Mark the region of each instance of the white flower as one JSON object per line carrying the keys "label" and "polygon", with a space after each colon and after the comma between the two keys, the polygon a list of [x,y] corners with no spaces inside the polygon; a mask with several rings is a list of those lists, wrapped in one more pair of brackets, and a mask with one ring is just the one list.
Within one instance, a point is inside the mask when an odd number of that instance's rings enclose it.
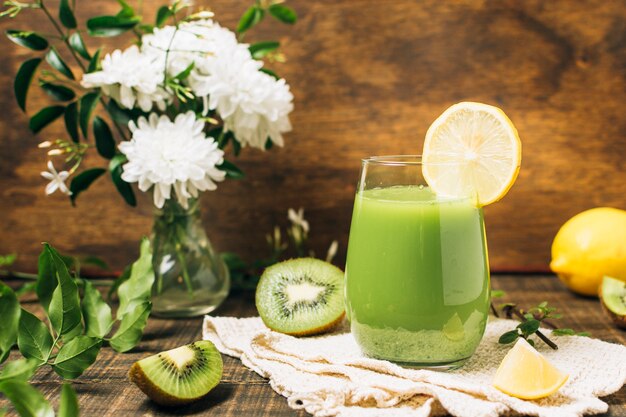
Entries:
{"label": "white flower", "polygon": [[153,198],[155,206],[162,208],[166,200],[171,198],[172,188],[181,206],[188,208],[188,199],[198,196],[199,191],[214,190],[218,187],[215,182],[225,179],[225,173],[217,168],[223,161],[223,152],[212,138],[207,138],[203,132],[204,122],[197,120],[191,111],[177,116],[173,122],[166,116],[159,117],[154,113],[150,114],[149,119],[139,118],[137,124],[130,122],[129,127],[132,133],[131,141],[120,143],[119,150],[126,155],[128,161],[123,167],[122,179],[128,183],[137,182],[140,190],[146,192],[153,186]]}
{"label": "white flower", "polygon": [[210,20],[201,20],[182,24],[177,28],[173,26],[155,29],[154,33],[143,37],[143,51],[156,56],[164,63],[167,58],[167,71],[170,76],[175,76],[193,64],[187,83],[195,95],[204,99],[204,111],[216,110],[225,123],[225,130],[233,132],[241,144],[263,149],[268,138],[277,145],[283,146],[282,133],[292,130],[288,115],[293,109],[293,96],[285,80],[276,80],[271,76],[260,71],[263,63],[253,59],[246,44],[239,44],[234,33]]}
{"label": "white flower", "polygon": [[293,209],[291,207],[288,211],[288,218],[292,225],[299,227],[308,235],[309,229],[309,225],[308,221],[304,219],[304,209],[300,208],[297,212]]}
{"label": "white flower", "polygon": [[81,83],[86,88],[100,87],[105,94],[111,97],[123,107],[131,109],[137,104],[143,111],[149,112],[155,103],[160,110],[165,110],[166,103],[171,100],[171,96],[163,89],[162,84],[164,80],[163,65],[159,62],[159,57],[141,52],[137,46],[133,45],[124,51],[116,50],[111,54],[107,54],[102,61],[102,71],[84,74]]}
{"label": "white flower", "polygon": [[54,193],[57,189],[61,192],[68,195],[72,194],[68,188],[65,183],[70,174],[66,171],[57,172],[53,165],[52,161],[48,161],[47,165],[48,171],[42,171],[40,175],[51,182],[46,186],[45,191],[47,195]]}

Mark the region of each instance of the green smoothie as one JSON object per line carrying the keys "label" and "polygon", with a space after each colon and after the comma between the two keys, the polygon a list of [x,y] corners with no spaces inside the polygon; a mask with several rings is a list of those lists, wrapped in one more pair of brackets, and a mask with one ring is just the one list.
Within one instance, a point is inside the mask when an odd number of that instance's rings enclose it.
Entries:
{"label": "green smoothie", "polygon": [[471,356],[481,339],[485,328],[489,305],[489,275],[482,209],[477,208],[473,199],[440,199],[426,186],[395,186],[359,191],[356,196],[349,241],[346,270],[346,301],[352,332],[366,355],[399,362],[430,365],[461,362]]}

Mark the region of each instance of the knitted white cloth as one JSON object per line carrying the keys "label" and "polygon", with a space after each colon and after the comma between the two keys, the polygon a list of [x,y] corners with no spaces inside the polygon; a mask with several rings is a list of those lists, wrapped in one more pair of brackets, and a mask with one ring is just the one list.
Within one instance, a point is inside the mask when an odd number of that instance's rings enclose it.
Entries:
{"label": "knitted white cloth", "polygon": [[495,389],[491,384],[495,371],[511,346],[504,346],[497,343],[498,336],[515,326],[517,322],[506,320],[494,320],[489,323],[483,340],[474,356],[460,369],[452,372],[406,369],[389,362],[364,357],[346,326],[324,336],[298,338],[271,331],[264,326],[260,318],[207,317],[204,321],[203,338],[212,341],[221,352],[241,359],[244,365],[268,379],[274,390],[288,399],[289,406],[295,409],[304,409],[317,417],[335,416],[342,417],[424,417],[448,413],[457,416],[494,417],[500,415],[518,414],[551,417],[579,416],[606,412],[609,406],[598,398],[618,391],[626,382],[626,347],[589,338],[574,336],[554,336],[560,348],[556,352],[539,342],[538,347],[542,354],[559,369],[569,374],[569,379],[558,392],[543,400],[527,401],[509,396]]}

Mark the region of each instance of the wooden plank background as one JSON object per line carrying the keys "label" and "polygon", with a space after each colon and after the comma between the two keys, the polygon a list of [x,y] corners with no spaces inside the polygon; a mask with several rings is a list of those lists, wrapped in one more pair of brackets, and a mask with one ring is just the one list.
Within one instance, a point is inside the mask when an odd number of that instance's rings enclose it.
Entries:
{"label": "wooden plank background", "polygon": [[[595,206],[626,207],[626,116],[626,3],[622,0],[547,1],[357,0],[289,0],[301,18],[294,28],[265,22],[249,40],[281,39],[289,61],[275,68],[289,81],[295,96],[294,131],[286,137],[286,148],[267,152],[245,150],[237,161],[248,175],[246,180],[221,184],[217,191],[204,196],[205,224],[214,243],[220,250],[236,251],[251,260],[265,249],[264,234],[276,224],[285,225],[287,208],[304,206],[311,225],[312,244],[321,253],[334,238],[340,241],[340,259],[345,256],[353,198],[361,158],[373,154],[419,153],[427,126],[448,106],[462,100],[483,101],[502,107],[518,127],[523,143],[523,164],[517,183],[503,201],[486,208],[491,263],[494,270],[526,271],[547,269],[551,241],[559,226],[573,214]],[[138,238],[150,232],[151,206],[145,198],[136,210],[124,206],[108,180],[100,181],[72,207],[60,194],[46,197],[40,171],[45,168],[46,155],[35,146],[42,140],[60,137],[62,125],[33,137],[26,127],[27,120],[14,103],[11,82],[21,62],[31,54],[1,38],[0,87],[0,253],[14,251],[20,254],[19,268],[32,269],[42,241],[49,241],[66,252],[98,254],[119,269],[136,255]],[[233,29],[250,0],[196,0],[197,5],[210,6],[222,24]],[[37,12],[13,21],[0,20],[0,29],[29,28],[50,32],[50,27]],[[118,10],[112,0],[77,1],[81,19]],[[161,1],[143,0],[144,15],[152,17]],[[41,95],[28,102],[30,115],[44,105]],[[89,159],[91,166],[104,166],[102,159]]]}

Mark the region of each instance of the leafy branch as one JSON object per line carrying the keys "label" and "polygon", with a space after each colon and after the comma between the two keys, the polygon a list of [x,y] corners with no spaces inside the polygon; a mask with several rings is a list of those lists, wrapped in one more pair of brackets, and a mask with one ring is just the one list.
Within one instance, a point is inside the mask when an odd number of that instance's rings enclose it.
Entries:
{"label": "leafy branch", "polygon": [[[518,338],[522,338],[526,340],[534,347],[534,342],[530,337],[535,334],[542,341],[552,349],[557,350],[559,346],[554,342],[544,333],[539,329],[543,325],[552,329],[551,334],[555,336],[575,335],[580,336],[590,336],[589,332],[577,332],[572,329],[566,328],[560,328],[552,321],[560,319],[564,316],[556,310],[557,308],[549,306],[547,301],[545,301],[527,310],[520,308],[514,303],[506,303],[500,304],[497,309],[491,302],[491,311],[496,317],[500,317],[500,312],[505,318],[519,320],[520,324],[513,329],[502,334],[499,338],[499,343],[504,344],[509,344],[515,342]],[[506,294],[502,291],[492,291],[492,299],[502,297]]]}
{"label": "leafy branch", "polygon": [[[34,289],[44,313],[43,320],[20,306],[17,295],[9,286],[0,282],[0,346],[0,364],[7,360],[12,348],[16,343],[22,357],[5,363],[0,370],[0,392],[6,396],[21,416],[37,415],[52,416],[54,412],[41,393],[28,383],[40,367],[49,367],[64,380],[70,380],[78,377],[95,362],[102,346],[107,344],[119,352],[126,352],[136,346],[140,341],[151,309],[150,296],[154,275],[152,268],[149,240],[143,239],[139,258],[132,266],[128,279],[118,287],[119,308],[114,319],[111,308],[91,281],[72,276],[62,256],[46,243],[39,258],[39,269]],[[59,416],[76,416],[78,407],[75,394],[69,383],[63,383]]]}

